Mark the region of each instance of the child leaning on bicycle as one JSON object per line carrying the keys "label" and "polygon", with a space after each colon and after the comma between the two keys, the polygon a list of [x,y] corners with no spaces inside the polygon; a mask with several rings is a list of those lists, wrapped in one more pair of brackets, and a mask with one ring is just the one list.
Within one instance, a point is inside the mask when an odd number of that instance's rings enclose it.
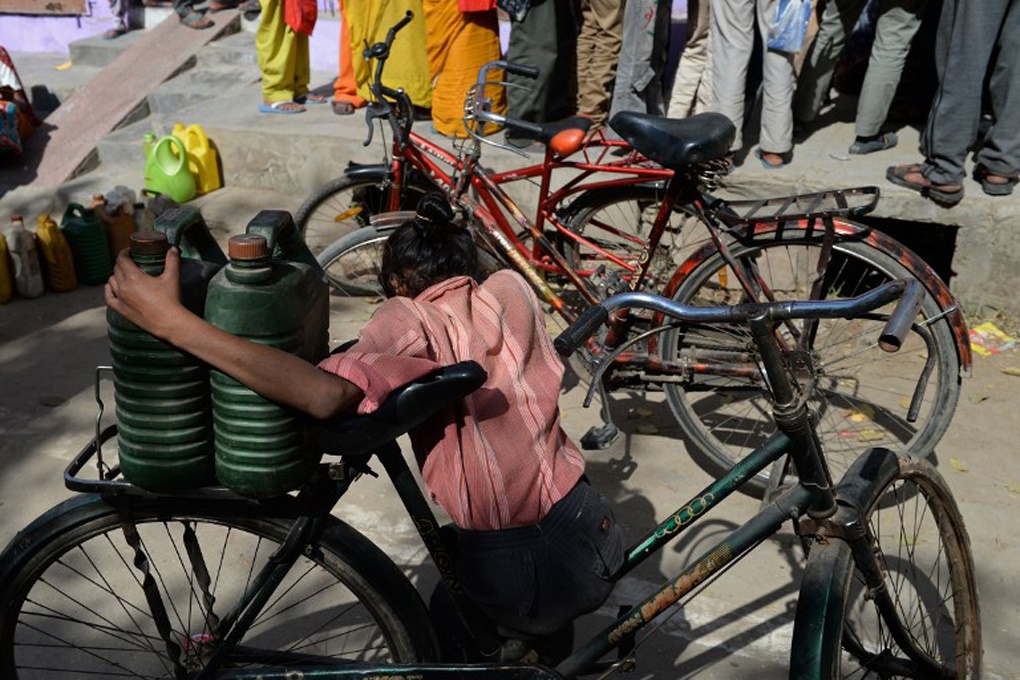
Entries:
{"label": "child leaning on bicycle", "polygon": [[293,355],[225,333],[185,309],[179,301],[179,253],[170,253],[163,276],[149,277],[123,252],[105,289],[108,306],[143,329],[192,354],[270,399],[323,419],[351,409],[365,414],[376,409],[390,391],[443,365],[474,359],[488,372],[487,384],[410,435],[428,493],[452,518],[457,536],[457,563],[464,590],[495,624],[501,636],[516,641],[503,649],[539,649],[547,663],[570,653],[573,619],[600,606],[613,588],[610,578],[623,562],[622,536],[608,501],[584,477],[584,459],[561,427],[557,401],[564,367],[549,341],[536,296],[520,275],[505,269],[479,282],[476,250],[470,233],[452,224],[453,212],[442,194],[429,194],[420,201],[416,217],[398,228],[386,242],[380,278],[388,296],[347,351],[330,356],[316,367]]}

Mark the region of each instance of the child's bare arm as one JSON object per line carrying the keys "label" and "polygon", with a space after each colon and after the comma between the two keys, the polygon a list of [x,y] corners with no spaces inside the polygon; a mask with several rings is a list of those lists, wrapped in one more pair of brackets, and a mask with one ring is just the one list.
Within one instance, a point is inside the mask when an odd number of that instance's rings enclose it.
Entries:
{"label": "child's bare arm", "polygon": [[106,286],[105,299],[110,308],[144,330],[197,357],[249,387],[267,399],[295,408],[318,418],[326,418],[353,407],[362,397],[362,390],[349,381],[321,370],[300,358],[278,349],[255,343],[222,331],[186,309],[180,302],[179,285],[180,256],[175,248],[168,253],[165,272],[159,278],[145,274],[134,263],[126,250],[118,256],[114,272]]}

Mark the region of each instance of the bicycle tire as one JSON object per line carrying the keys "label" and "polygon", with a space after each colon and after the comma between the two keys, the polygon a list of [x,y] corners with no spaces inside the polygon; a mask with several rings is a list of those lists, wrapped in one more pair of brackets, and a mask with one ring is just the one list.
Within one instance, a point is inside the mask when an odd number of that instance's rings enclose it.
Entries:
{"label": "bicycle tire", "polygon": [[[935,299],[926,293],[917,321],[934,320],[927,328],[934,353],[933,372],[924,391],[917,420],[907,423],[907,408],[928,354],[923,335],[914,328],[897,354],[878,350],[876,340],[885,320],[880,309],[878,318],[820,321],[808,355],[799,357],[803,385],[811,385],[809,403],[819,420],[818,431],[833,480],[839,478],[860,453],[879,444],[918,456],[928,456],[948,427],[959,398],[960,372],[954,339]],[[775,431],[768,390],[760,381],[722,376],[695,375],[686,383],[665,383],[666,399],[689,442],[688,452],[713,474],[727,470]],[[730,246],[733,256],[754,266],[779,299],[808,299],[822,238],[792,227],[762,239]],[[826,274],[826,297],[858,295],[890,279],[911,278],[910,272],[895,259],[863,241],[836,240]],[[722,351],[720,365],[728,362],[727,354],[753,357],[755,350],[745,326],[716,326],[665,331],[658,348],[663,359],[705,364],[706,350]],[[688,273],[672,297],[679,302],[701,306],[745,302],[744,291],[717,251]],[[767,469],[742,488],[753,495],[763,495],[770,479]]]}
{"label": "bicycle tire", "polygon": [[[884,449],[874,449],[862,456],[860,463],[852,467],[837,491],[842,503],[858,508],[886,580],[885,589],[891,596],[899,623],[921,651],[926,667],[909,658],[892,637],[887,620],[883,617],[852,558],[849,543],[831,539],[826,546],[815,545],[810,550],[801,592],[828,592],[821,609],[818,600],[799,600],[794,638],[793,677],[846,678],[933,677],[980,678],[981,663],[981,624],[974,565],[964,522],[949,487],[935,468],[925,460],[896,454]],[[812,642],[798,637],[812,629],[824,631],[816,652]]]}
{"label": "bicycle tire", "polygon": [[[98,497],[81,495],[54,507],[17,536],[0,559],[0,677],[11,680],[80,676],[172,677],[174,665],[139,584],[143,578],[122,530],[123,523],[115,507]],[[435,636],[420,596],[399,569],[369,539],[330,515],[320,540],[306,550],[270,598],[229,661],[228,667],[284,668],[297,664],[306,666],[351,659],[408,662],[437,660]],[[285,537],[297,510],[292,498],[280,499],[274,518],[258,516],[267,510],[254,503],[224,505],[193,500],[165,498],[132,502],[132,512],[151,571],[164,602],[173,631],[169,635],[182,648],[178,656],[190,670],[200,670],[216,643],[215,618],[230,610],[249,581]],[[198,563],[205,562],[210,579],[211,604],[200,585]],[[193,529],[202,560],[189,556],[186,536],[189,525]]]}
{"label": "bicycle tire", "polygon": [[[316,189],[302,204],[295,213],[294,222],[313,254],[317,255],[340,238],[360,228],[369,226],[371,217],[387,211],[392,183],[387,173],[381,168],[378,173],[339,177]],[[399,204],[399,210],[414,210],[421,196],[430,190],[427,184],[417,180],[406,182]]]}
{"label": "bicycle tire", "polygon": [[343,295],[383,297],[384,293],[378,277],[381,264],[383,247],[393,229],[378,229],[369,226],[358,229],[342,237],[322,251],[316,258],[324,272],[328,283],[332,290]]}
{"label": "bicycle tire", "polygon": [[[627,264],[622,266],[580,240],[565,236],[560,238],[561,249],[568,264],[578,272],[588,275],[602,264],[626,281],[640,265],[646,245],[645,239],[653,226],[665,192],[665,185],[640,184],[582,192],[562,213],[562,222],[570,233],[588,240]],[[681,205],[673,210],[656,252],[650,254],[652,263],[639,289],[657,293],[664,289],[680,263],[696,250],[711,241],[706,227]],[[607,290],[599,290],[597,281],[588,277],[589,288],[601,298],[606,297]]]}

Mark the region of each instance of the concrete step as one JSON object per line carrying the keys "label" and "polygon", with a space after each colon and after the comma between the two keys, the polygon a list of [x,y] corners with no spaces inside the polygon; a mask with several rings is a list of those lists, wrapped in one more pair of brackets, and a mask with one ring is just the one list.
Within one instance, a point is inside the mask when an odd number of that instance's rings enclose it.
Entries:
{"label": "concrete step", "polygon": [[260,81],[259,67],[253,63],[192,68],[176,76],[159,87],[148,95],[147,99],[151,112],[176,115],[183,110],[203,101],[216,98],[225,102],[237,91]]}

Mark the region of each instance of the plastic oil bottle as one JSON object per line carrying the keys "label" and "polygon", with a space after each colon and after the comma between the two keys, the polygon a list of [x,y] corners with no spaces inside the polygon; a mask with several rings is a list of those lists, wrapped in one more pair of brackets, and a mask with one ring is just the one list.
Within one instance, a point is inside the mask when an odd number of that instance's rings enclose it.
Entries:
{"label": "plastic oil bottle", "polygon": [[112,263],[109,252],[106,230],[93,211],[75,203],[70,203],[66,209],[61,222],[61,228],[74,256],[76,272],[79,283],[86,285],[104,285],[112,273]]}
{"label": "plastic oil bottle", "polygon": [[[307,265],[272,258],[266,239],[262,235],[247,234],[231,237],[228,246],[229,264],[214,277],[208,290],[205,318],[212,324],[233,334],[301,356],[311,362],[322,357],[309,355],[317,342],[309,341],[326,333],[317,303],[327,291],[321,275]],[[300,413],[268,401],[223,373],[211,369],[210,379],[213,404],[217,477],[221,483],[244,495],[256,497],[270,497],[282,494],[301,485],[313,471],[320,457]]]}
{"label": "plastic oil bottle", "polygon": [[44,266],[46,283],[53,292],[68,292],[75,289],[78,284],[71,249],[62,231],[48,213],[37,216],[37,228],[36,235]]}
{"label": "plastic oil bottle", "polygon": [[130,236],[136,229],[135,220],[133,210],[120,208],[110,209],[106,199],[101,193],[93,196],[91,207],[97,218],[103,225],[106,231],[108,244],[111,260],[115,260],[118,254],[124,249],[130,247],[131,240]]}
{"label": "plastic oil bottle", "polygon": [[[214,465],[212,415],[207,365],[138,328],[112,310],[107,310],[107,321],[113,367],[120,464],[125,478],[138,486],[152,490],[184,490],[214,483]],[[151,275],[162,274],[169,246],[166,235],[156,230],[131,234],[131,257],[142,270]],[[194,263],[181,259],[182,300],[186,306],[199,295],[186,292],[193,289],[204,290],[208,283]]]}
{"label": "plastic oil bottle", "polygon": [[13,269],[6,237],[0,232],[0,304],[4,304],[10,301],[13,296],[15,288],[13,273]]}
{"label": "plastic oil bottle", "polygon": [[14,215],[11,219],[11,225],[9,249],[13,265],[15,284],[18,295],[27,298],[35,298],[41,296],[45,290],[34,234],[25,228],[21,215]]}

